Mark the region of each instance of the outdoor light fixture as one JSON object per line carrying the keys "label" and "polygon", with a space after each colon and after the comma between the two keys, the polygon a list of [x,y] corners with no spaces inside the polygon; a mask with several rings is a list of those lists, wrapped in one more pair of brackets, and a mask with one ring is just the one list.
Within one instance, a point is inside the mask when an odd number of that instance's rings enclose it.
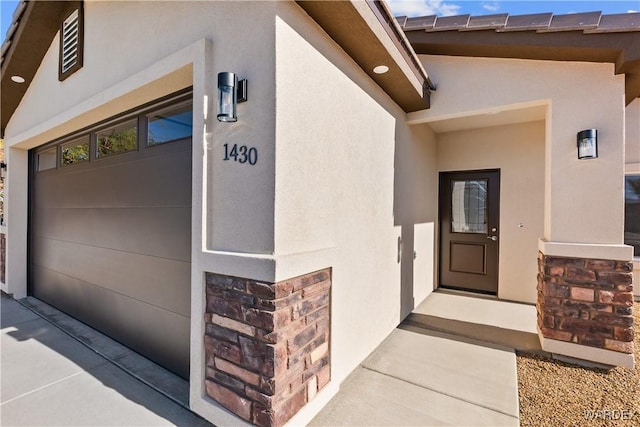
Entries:
{"label": "outdoor light fixture", "polygon": [[583,159],[592,159],[598,157],[597,140],[597,129],[587,129],[577,133],[577,140],[578,158],[582,160]]}
{"label": "outdoor light fixture", "polygon": [[217,119],[222,122],[236,122],[237,118],[236,111],[237,103],[245,102],[247,99],[247,79],[238,80],[236,74],[231,72],[222,72],[218,74],[218,112]]}
{"label": "outdoor light fixture", "polygon": [[4,180],[6,178],[7,168],[7,164],[4,162],[0,162],[0,179]]}
{"label": "outdoor light fixture", "polygon": [[377,74],[384,74],[388,72],[389,71],[389,67],[385,65],[379,65],[373,68],[373,72]]}

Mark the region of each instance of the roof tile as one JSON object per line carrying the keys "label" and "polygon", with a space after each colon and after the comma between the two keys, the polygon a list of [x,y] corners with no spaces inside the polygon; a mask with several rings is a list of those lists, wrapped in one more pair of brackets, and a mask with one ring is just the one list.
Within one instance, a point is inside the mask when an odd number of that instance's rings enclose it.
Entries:
{"label": "roof tile", "polygon": [[506,24],[508,16],[507,12],[502,14],[500,14],[477,16],[471,16],[468,23],[466,30],[475,30],[492,29],[503,28]]}
{"label": "roof tile", "polygon": [[432,30],[433,31],[439,31],[454,30],[463,29],[467,27],[469,21],[470,15],[461,15],[442,17],[438,17]]}
{"label": "roof tile", "polygon": [[584,33],[606,33],[621,32],[640,31],[640,13],[625,13],[621,14],[602,15],[598,27],[593,29],[585,30]]}
{"label": "roof tile", "polygon": [[508,17],[506,27],[499,29],[496,31],[520,31],[535,30],[543,28],[548,28],[553,14],[551,13],[541,13],[539,14],[515,15],[516,16],[511,15]]}
{"label": "roof tile", "polygon": [[548,28],[539,29],[538,32],[547,32],[570,31],[590,29],[598,27],[602,14],[603,13],[599,12],[592,12],[561,15],[554,15]]}
{"label": "roof tile", "polygon": [[420,30],[429,32],[440,31],[468,31],[494,29],[498,32],[521,31],[536,31],[540,33],[571,31],[582,31],[586,33],[599,33],[632,32],[640,31],[640,12],[605,15],[598,11],[573,14],[557,15],[550,13],[544,13],[521,15],[498,14],[478,16],[462,15],[442,17],[436,17],[435,15],[410,18],[404,16],[396,18],[404,31],[415,31]]}
{"label": "roof tile", "polygon": [[404,31],[427,30],[431,29],[434,25],[436,20],[436,15],[427,16],[412,18],[408,18],[404,26]]}

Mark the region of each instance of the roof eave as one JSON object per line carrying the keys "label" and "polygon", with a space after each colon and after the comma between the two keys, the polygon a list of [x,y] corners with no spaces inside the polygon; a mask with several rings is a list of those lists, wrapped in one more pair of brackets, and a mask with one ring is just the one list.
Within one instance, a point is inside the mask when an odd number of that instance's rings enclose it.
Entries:
{"label": "roof eave", "polygon": [[[0,105],[0,134],[4,137],[6,127],[10,119],[20,103],[36,73],[59,28],[60,17],[73,7],[77,7],[78,1],[25,1],[19,5],[14,17],[15,30],[5,42],[6,46],[0,70],[0,90],[2,94]],[[11,80],[11,76],[19,76],[25,79],[25,83],[17,83]]]}
{"label": "roof eave", "polygon": [[[369,0],[365,2],[343,1],[300,0],[296,2],[358,65],[381,88],[406,112],[410,112],[427,109],[430,105],[430,90],[433,88],[415,53],[398,27],[394,28],[395,22],[385,5],[378,1]],[[390,70],[384,74],[375,74],[372,68],[382,64],[387,65]],[[384,31],[378,31],[381,27]]]}
{"label": "roof eave", "polygon": [[602,15],[598,11],[584,14],[552,16],[548,14],[526,15],[511,17],[505,14],[483,17],[474,17],[458,20],[450,18],[439,25],[437,17],[399,18],[408,39],[418,54],[546,60],[593,62],[608,62],[614,64],[615,74],[625,74],[625,97],[627,105],[640,96],[640,48],[638,23],[640,19],[640,14]]}

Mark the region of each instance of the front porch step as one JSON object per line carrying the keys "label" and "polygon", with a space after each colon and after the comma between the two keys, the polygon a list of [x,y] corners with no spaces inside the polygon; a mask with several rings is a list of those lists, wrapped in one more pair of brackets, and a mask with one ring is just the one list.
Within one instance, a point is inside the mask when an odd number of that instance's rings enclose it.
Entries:
{"label": "front porch step", "polygon": [[481,296],[472,296],[455,292],[443,291],[438,291],[433,293],[422,303],[403,321],[403,325],[411,326],[444,333],[524,351],[535,352],[542,351],[539,340],[536,327],[537,318],[535,306],[498,300]]}

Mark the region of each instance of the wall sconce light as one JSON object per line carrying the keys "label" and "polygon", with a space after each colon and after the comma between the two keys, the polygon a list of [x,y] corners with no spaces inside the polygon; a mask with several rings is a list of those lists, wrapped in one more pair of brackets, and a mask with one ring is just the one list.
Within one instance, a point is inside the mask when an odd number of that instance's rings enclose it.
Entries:
{"label": "wall sconce light", "polygon": [[7,172],[7,163],[4,162],[0,162],[0,179],[4,180],[6,178]]}
{"label": "wall sconce light", "polygon": [[222,72],[218,74],[218,112],[217,119],[222,122],[237,122],[236,108],[238,103],[247,101],[247,79],[238,80],[236,74],[231,72]]}
{"label": "wall sconce light", "polygon": [[577,140],[578,158],[582,160],[583,159],[592,159],[598,157],[597,140],[597,129],[587,129],[577,133]]}

